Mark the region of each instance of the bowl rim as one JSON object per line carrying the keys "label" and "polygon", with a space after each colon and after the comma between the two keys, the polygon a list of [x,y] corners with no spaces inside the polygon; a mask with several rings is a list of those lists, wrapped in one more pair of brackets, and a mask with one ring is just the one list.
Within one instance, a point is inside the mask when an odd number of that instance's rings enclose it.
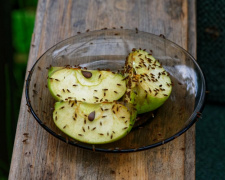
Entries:
{"label": "bowl rim", "polygon": [[32,107],[31,102],[30,104],[29,89],[30,81],[35,67],[38,62],[48,51],[52,49],[58,45],[76,37],[88,34],[96,33],[104,31],[112,31],[119,32],[117,31],[123,32],[127,31],[131,33],[132,32],[133,32],[137,33],[137,31],[136,30],[128,29],[102,29],[100,30],[96,30],[78,34],[65,39],[55,44],[49,48],[36,60],[28,74],[25,84],[25,94],[28,107],[31,113],[35,119],[41,126],[43,128],[52,135],[62,141],[68,144],[81,148],[89,150],[98,152],[115,153],[125,153],[136,152],[151,149],[155,147],[157,147],[169,142],[175,139],[187,131],[194,124],[201,118],[201,115],[204,108],[206,97],[206,85],[205,76],[201,68],[192,55],[186,50],[177,44],[166,38],[160,34],[159,36],[155,34],[138,30],[138,33],[144,34],[146,34],[152,36],[156,38],[162,38],[166,41],[173,45],[177,48],[181,49],[193,62],[198,70],[201,77],[202,88],[199,101],[196,107],[192,113],[188,120],[190,121],[185,127],[178,132],[172,136],[161,141],[153,144],[137,148],[125,149],[121,149],[117,148],[111,149],[95,148],[95,145],[92,145],[92,148],[81,144],[76,140],[72,141],[57,134],[47,126],[40,120]]}

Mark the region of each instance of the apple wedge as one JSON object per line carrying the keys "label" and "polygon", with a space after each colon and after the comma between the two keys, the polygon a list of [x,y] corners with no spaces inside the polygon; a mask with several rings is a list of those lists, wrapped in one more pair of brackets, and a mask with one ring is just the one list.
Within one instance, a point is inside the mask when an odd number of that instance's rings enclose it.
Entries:
{"label": "apple wedge", "polygon": [[[147,112],[152,111],[159,107],[167,100],[171,93],[172,89],[172,84],[170,79],[169,74],[155,58],[150,54],[143,50],[136,50],[131,52],[126,60],[125,69],[125,74],[128,78],[127,79],[128,85],[128,89],[126,93],[126,96],[131,103],[135,104],[138,114]],[[134,97],[136,97],[134,102]]]}
{"label": "apple wedge", "polygon": [[103,103],[93,104],[81,102],[70,101],[66,101],[62,102],[55,102],[55,109],[53,113],[53,119],[57,127],[66,134],[71,137],[77,140],[85,143],[94,144],[103,144],[112,142],[117,140],[123,137],[128,134],[132,127],[135,121],[136,115],[136,111],[130,110],[129,112],[128,108],[121,104],[115,102],[111,103]]}
{"label": "apple wedge", "polygon": [[75,68],[68,68],[52,67],[49,69],[48,82],[48,87],[53,97],[58,101],[62,100],[65,101],[70,100],[74,100],[86,102],[91,103],[112,102],[121,98],[126,90],[126,83],[123,79],[124,77],[120,74],[108,71],[90,70],[83,70]]}

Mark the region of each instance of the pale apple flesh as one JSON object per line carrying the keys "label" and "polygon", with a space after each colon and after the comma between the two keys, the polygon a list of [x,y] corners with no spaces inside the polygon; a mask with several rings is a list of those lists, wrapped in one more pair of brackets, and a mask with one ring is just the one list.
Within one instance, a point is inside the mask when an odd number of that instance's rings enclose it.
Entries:
{"label": "pale apple flesh", "polygon": [[55,109],[53,113],[53,119],[57,127],[61,130],[66,134],[72,138],[85,143],[94,144],[103,144],[112,142],[120,139],[129,133],[135,121],[136,114],[135,111],[129,110],[124,105],[113,102],[114,103],[105,103],[93,104],[80,102],[70,101],[66,101],[62,102],[56,102]]}
{"label": "pale apple flesh", "polygon": [[63,101],[74,100],[86,102],[91,103],[112,102],[121,98],[126,90],[126,83],[123,79],[124,77],[120,74],[108,71],[88,70],[84,70],[72,68],[65,68],[53,67],[49,70],[48,87],[50,92],[54,98],[58,101],[62,100]]}

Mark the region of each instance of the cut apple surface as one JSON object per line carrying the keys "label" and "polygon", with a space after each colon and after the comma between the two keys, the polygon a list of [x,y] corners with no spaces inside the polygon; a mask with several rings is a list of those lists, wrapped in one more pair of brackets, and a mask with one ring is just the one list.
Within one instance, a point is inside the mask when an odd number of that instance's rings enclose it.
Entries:
{"label": "cut apple surface", "polygon": [[82,101],[90,103],[112,102],[121,98],[126,90],[126,83],[123,78],[125,78],[120,74],[108,71],[90,70],[84,70],[73,68],[65,68],[53,67],[49,69],[48,87],[53,97],[58,101],[63,100],[63,101],[72,100]]}
{"label": "cut apple surface", "polygon": [[112,142],[117,140],[125,136],[131,129],[134,123],[136,116],[135,111],[129,111],[128,108],[121,104],[117,104],[116,102],[111,103],[107,103],[93,104],[81,102],[69,101],[63,102],[55,102],[55,109],[53,113],[53,119],[57,127],[69,136],[79,141],[91,144],[102,144]]}
{"label": "cut apple surface", "polygon": [[[150,54],[145,51],[141,50],[137,50],[130,53],[126,61],[125,70],[125,75],[129,77],[127,78],[128,86],[127,84],[129,94],[126,91],[126,95],[130,102],[135,104],[138,114],[144,113],[150,111],[152,111],[159,107],[167,100],[171,93],[172,89],[172,84],[169,75],[158,61]],[[136,97],[134,103],[134,97]]]}

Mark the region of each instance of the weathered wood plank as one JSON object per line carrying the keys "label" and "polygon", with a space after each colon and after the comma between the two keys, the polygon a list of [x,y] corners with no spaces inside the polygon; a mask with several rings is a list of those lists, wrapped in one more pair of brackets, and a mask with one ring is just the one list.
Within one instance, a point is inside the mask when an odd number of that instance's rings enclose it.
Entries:
{"label": "weathered wood plank", "polygon": [[[95,153],[80,149],[66,144],[53,137],[38,125],[32,116],[27,111],[25,97],[23,93],[19,118],[17,128],[9,179],[111,179],[195,179],[195,127],[191,128],[188,132],[171,142],[160,147],[147,151],[128,154],[111,154]],[[125,0],[109,0],[105,1],[99,0],[79,0],[75,1],[69,0],[62,1],[58,0],[40,0],[38,6],[36,18],[35,28],[31,44],[30,54],[27,69],[29,70],[38,57],[54,44],[79,32],[83,32],[88,29],[93,30],[100,29],[106,27],[110,28],[122,26],[127,29],[133,29],[137,26],[139,30],[158,34],[163,34],[169,39],[189,50],[195,55],[196,46],[195,41],[196,36],[195,31],[195,7],[194,0],[177,0],[173,1],[169,0],[154,0],[150,1],[146,0],[133,1]],[[29,133],[28,137],[24,137],[23,133]],[[28,139],[26,143],[22,143],[23,139]]]}

